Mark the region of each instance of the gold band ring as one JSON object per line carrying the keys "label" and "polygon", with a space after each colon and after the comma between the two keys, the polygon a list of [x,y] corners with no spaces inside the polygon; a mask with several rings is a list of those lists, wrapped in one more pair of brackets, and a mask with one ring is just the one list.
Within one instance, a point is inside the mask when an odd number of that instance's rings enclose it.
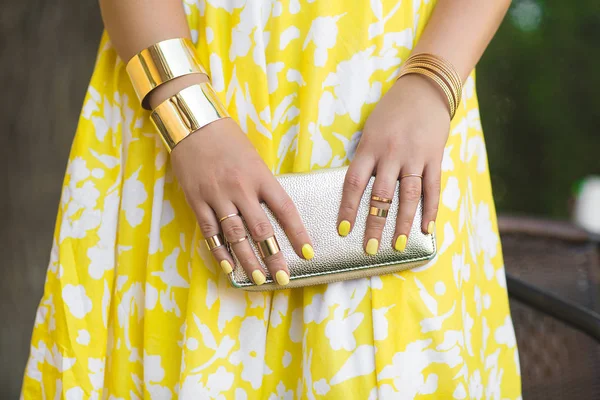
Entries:
{"label": "gold band ring", "polygon": [[412,177],[417,177],[421,179],[423,179],[423,176],[419,174],[405,174],[401,176],[400,179],[401,181],[403,178]]}
{"label": "gold band ring", "polygon": [[371,206],[369,212],[370,215],[386,218],[388,214],[388,210],[380,208],[373,206]]}
{"label": "gold band ring", "polygon": [[242,242],[248,239],[247,238],[246,236],[242,238],[234,241],[229,241],[228,239],[228,243],[231,244],[237,244]]}
{"label": "gold band ring", "polygon": [[239,213],[235,213],[233,214],[229,214],[225,216],[220,218],[219,221],[219,223],[221,223],[225,220],[229,218],[230,218],[234,217],[239,216]]}
{"label": "gold band ring", "polygon": [[279,245],[275,236],[272,236],[264,240],[256,242],[262,258],[264,259],[275,254],[279,253],[280,251]]}
{"label": "gold band ring", "polygon": [[379,197],[379,196],[372,195],[371,198],[371,200],[377,201],[390,204],[391,202],[392,204],[392,199],[388,198]]}
{"label": "gold band ring", "polygon": [[223,236],[219,233],[218,234],[211,236],[210,237],[205,239],[205,243],[206,243],[208,249],[211,251],[215,249],[223,246],[224,244]]}

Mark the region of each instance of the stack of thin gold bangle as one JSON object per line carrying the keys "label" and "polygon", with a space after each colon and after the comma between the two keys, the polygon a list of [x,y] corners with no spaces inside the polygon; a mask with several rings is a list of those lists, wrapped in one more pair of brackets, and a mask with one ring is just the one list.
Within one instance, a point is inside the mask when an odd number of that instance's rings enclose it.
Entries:
{"label": "stack of thin gold bangle", "polygon": [[460,76],[451,63],[438,56],[427,53],[417,53],[408,58],[402,67],[399,74],[398,79],[405,75],[412,74],[420,74],[429,78],[435,82],[441,88],[448,100],[451,120],[453,118],[457,110],[461,100],[462,88],[462,82]]}
{"label": "stack of thin gold bangle", "polygon": [[[151,114],[151,119],[170,152],[180,142],[192,133],[205,126],[220,119],[230,117],[210,84],[205,82],[188,87],[182,90],[156,107]],[[202,74],[209,75],[196,58],[193,43],[188,38],[175,38],[159,42],[143,50],[132,58],[127,64],[126,69],[129,75],[135,91],[143,107],[150,110],[147,98],[152,90],[163,84],[179,77],[191,74]]]}

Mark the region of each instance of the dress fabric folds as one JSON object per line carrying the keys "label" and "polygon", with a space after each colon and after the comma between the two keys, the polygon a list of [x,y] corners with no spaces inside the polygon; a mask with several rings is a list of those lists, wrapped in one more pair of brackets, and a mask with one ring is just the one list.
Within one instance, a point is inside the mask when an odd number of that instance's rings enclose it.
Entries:
{"label": "dress fabric folds", "polygon": [[[508,303],[502,255],[473,74],[465,81],[463,99],[452,125],[442,164],[442,188],[437,228],[439,255],[426,266],[396,274],[271,293],[249,293],[233,289],[205,246],[197,222],[170,167],[169,156],[135,95],[124,67],[105,32],[100,43],[97,62],[87,90],[64,181],[43,297],[38,308],[22,391],[23,399],[271,399],[521,399],[518,353]],[[366,118],[392,83],[422,32],[435,5],[435,0],[184,0],[184,5],[198,57],[210,72],[214,89],[275,175],[345,165],[352,159]]]}

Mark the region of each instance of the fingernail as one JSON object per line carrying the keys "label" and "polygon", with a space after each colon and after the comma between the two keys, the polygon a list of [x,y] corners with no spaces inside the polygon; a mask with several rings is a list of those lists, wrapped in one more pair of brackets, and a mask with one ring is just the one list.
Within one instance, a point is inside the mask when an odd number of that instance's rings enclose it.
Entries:
{"label": "fingernail", "polygon": [[304,244],[302,248],[302,254],[305,259],[308,260],[312,259],[314,256],[314,251],[311,245],[309,244]]}
{"label": "fingernail", "polygon": [[266,279],[265,275],[259,270],[254,270],[252,273],[252,278],[255,284],[258,285],[262,285],[264,282],[265,284]]}
{"label": "fingernail", "polygon": [[370,255],[375,255],[377,252],[379,243],[377,239],[373,238],[372,238],[368,240],[366,248],[366,253]]}
{"label": "fingernail", "polygon": [[222,269],[225,274],[228,274],[232,272],[232,267],[230,263],[226,260],[222,260],[220,263],[220,265]]}
{"label": "fingernail", "polygon": [[284,271],[283,270],[279,270],[276,274],[276,280],[279,285],[287,285],[289,282],[289,278],[288,274]]}
{"label": "fingernail", "polygon": [[427,229],[427,233],[429,234],[433,234],[435,229],[435,225],[434,221],[430,221],[428,224]]}
{"label": "fingernail", "polygon": [[405,250],[407,241],[407,236],[403,234],[398,236],[395,242],[394,247],[396,251],[402,252]]}
{"label": "fingernail", "polygon": [[349,221],[345,220],[342,220],[338,226],[338,232],[340,236],[344,237],[348,235],[350,231],[351,226]]}

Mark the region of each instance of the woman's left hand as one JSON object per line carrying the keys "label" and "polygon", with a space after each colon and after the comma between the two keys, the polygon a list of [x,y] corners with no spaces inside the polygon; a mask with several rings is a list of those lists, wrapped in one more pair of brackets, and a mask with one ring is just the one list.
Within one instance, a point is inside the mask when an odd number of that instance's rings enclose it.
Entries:
{"label": "woman's left hand", "polygon": [[[412,74],[400,78],[382,98],[366,121],[357,151],[346,174],[342,201],[338,218],[338,233],[345,237],[354,225],[359,203],[371,176],[376,175],[371,195],[389,199],[393,198],[396,185],[401,176],[409,174],[421,175],[423,179],[414,176],[402,178],[398,215],[392,246],[398,251],[404,251],[415,213],[423,192],[424,199],[422,231],[431,233],[434,229],[440,195],[441,164],[444,148],[449,134],[450,120],[447,101],[440,88],[426,77]],[[364,244],[367,254],[375,254],[379,248],[383,228],[386,221],[384,217],[368,215]],[[388,203],[371,200],[371,205],[385,209],[390,208]]]}

